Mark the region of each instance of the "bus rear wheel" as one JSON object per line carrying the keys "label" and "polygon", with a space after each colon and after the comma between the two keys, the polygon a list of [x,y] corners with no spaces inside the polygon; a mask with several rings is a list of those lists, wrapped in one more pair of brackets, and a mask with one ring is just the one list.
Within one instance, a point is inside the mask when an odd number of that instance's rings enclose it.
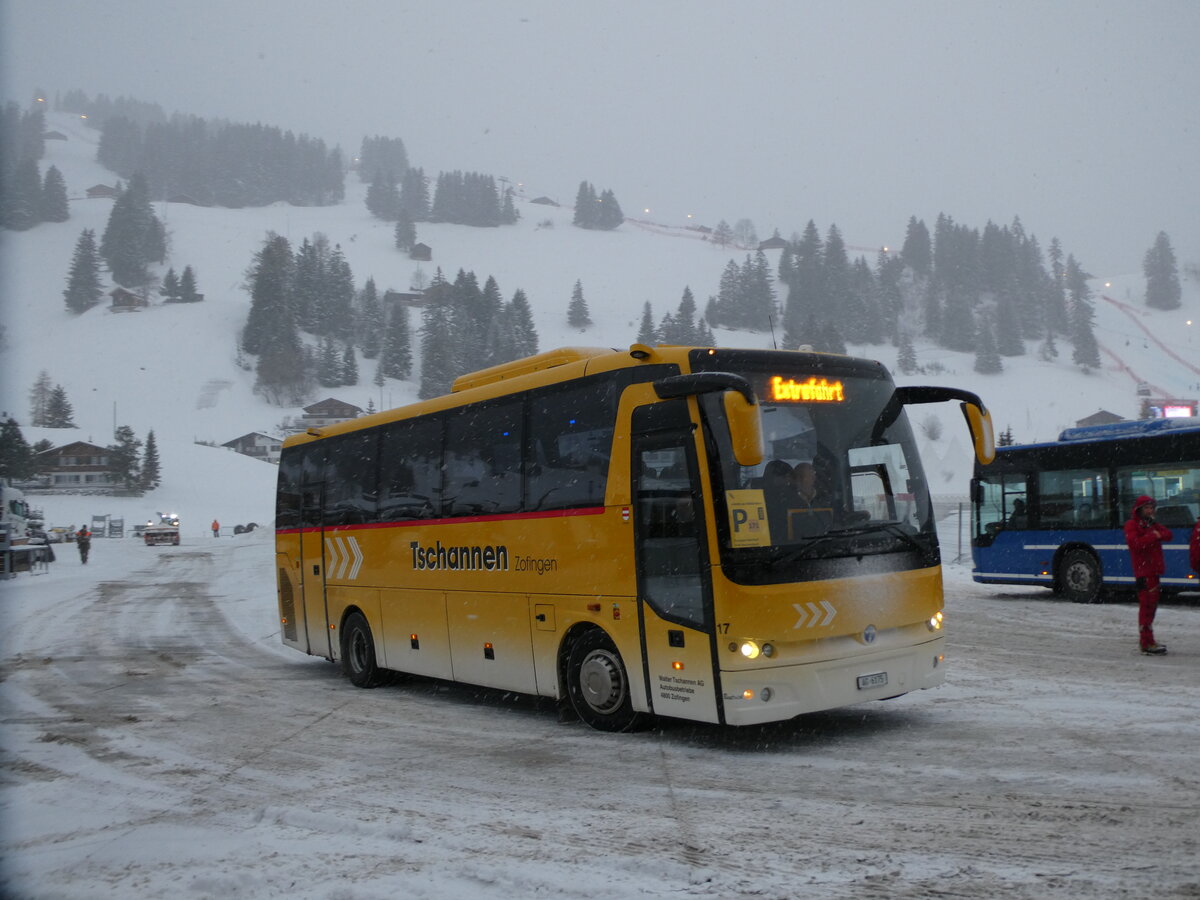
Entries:
{"label": "bus rear wheel", "polygon": [[597,628],[592,628],[580,635],[570,647],[567,665],[567,690],[572,707],[581,720],[595,729],[613,732],[626,732],[636,729],[643,717],[633,710],[627,671],[614,644],[605,632]]}
{"label": "bus rear wheel", "polygon": [[355,686],[363,688],[373,688],[388,682],[386,672],[377,665],[373,637],[365,616],[359,612],[353,612],[348,616],[343,625],[341,633],[341,651],[343,672]]}
{"label": "bus rear wheel", "polygon": [[1099,602],[1101,594],[1102,577],[1098,561],[1092,553],[1081,549],[1073,549],[1064,554],[1059,566],[1057,582],[1060,594],[1076,603],[1094,603]]}

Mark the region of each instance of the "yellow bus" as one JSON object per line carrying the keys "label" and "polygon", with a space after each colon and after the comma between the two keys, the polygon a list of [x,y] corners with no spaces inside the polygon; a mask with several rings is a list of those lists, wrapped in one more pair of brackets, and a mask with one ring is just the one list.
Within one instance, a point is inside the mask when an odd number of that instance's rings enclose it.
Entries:
{"label": "yellow bus", "polygon": [[981,460],[993,453],[991,419],[977,395],[950,388],[898,387],[880,362],[819,353],[633,345],[628,351],[568,347],[460,377],[443,397],[293,435],[283,444],[278,484],[276,555],[282,642],[290,647],[337,662],[354,685],[374,688],[401,672],[554,698],[593,728],[625,732],[653,715],[740,726],[782,720],[802,713],[895,696],[944,681],[943,598],[939,551],[928,490],[904,407],[910,404],[960,399]]}

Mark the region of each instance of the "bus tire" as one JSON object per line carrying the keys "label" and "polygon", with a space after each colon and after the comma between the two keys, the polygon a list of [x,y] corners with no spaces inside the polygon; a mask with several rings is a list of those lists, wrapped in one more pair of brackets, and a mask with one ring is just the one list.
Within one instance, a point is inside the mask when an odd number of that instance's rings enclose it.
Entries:
{"label": "bus tire", "polygon": [[1091,552],[1081,549],[1071,549],[1064,554],[1059,565],[1057,581],[1061,595],[1077,603],[1096,603],[1100,601],[1102,584],[1102,576],[1098,560]]}
{"label": "bus tire", "polygon": [[567,689],[572,708],[583,722],[598,730],[613,732],[627,732],[637,728],[642,718],[632,707],[628,674],[618,651],[608,635],[600,628],[590,628],[578,636],[571,645],[566,666]]}
{"label": "bus tire", "polygon": [[378,667],[373,638],[369,625],[362,613],[355,611],[346,618],[341,631],[341,653],[342,671],[355,686],[362,688],[374,688],[387,682],[386,671]]}

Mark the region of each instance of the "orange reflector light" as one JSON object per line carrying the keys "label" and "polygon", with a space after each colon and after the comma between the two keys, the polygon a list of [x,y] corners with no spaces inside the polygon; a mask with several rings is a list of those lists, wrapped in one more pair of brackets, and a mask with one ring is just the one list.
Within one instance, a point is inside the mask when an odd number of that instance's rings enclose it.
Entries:
{"label": "orange reflector light", "polygon": [[587,607],[588,610],[592,612],[599,612],[601,609],[601,605],[598,603],[590,603]]}
{"label": "orange reflector light", "polygon": [[679,661],[674,661],[672,664],[672,668],[677,671],[683,670],[685,667],[683,662]]}
{"label": "orange reflector light", "polygon": [[749,700],[754,698],[755,694],[754,689],[747,689],[743,691],[743,699]]}
{"label": "orange reflector light", "polygon": [[412,641],[418,640],[418,634],[414,633],[410,635],[410,640],[414,640]]}
{"label": "orange reflector light", "polygon": [[490,642],[485,642],[485,646],[484,644],[485,649],[492,649],[494,645]]}
{"label": "orange reflector light", "polygon": [[335,630],[336,626],[336,625],[332,623],[331,622],[329,626],[330,630]]}

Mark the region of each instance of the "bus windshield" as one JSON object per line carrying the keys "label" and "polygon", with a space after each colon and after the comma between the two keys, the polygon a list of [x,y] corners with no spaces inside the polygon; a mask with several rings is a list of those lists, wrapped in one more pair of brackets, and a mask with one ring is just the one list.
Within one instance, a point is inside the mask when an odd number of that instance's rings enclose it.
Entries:
{"label": "bus windshield", "polygon": [[906,553],[919,555],[911,567],[938,563],[934,525],[928,490],[907,417],[894,405],[892,380],[867,373],[828,371],[737,371],[751,382],[760,401],[766,454],[761,465],[743,468],[734,459],[717,394],[700,398],[706,417],[723,560],[733,578],[776,581],[804,577],[807,561]]}

